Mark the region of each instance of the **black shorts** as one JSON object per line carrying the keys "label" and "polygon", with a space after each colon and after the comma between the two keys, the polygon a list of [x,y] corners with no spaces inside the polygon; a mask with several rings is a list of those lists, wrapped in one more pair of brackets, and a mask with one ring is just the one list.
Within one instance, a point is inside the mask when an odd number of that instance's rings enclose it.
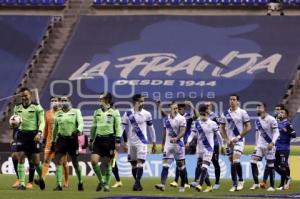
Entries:
{"label": "black shorts", "polygon": [[25,154],[29,154],[40,153],[41,149],[42,148],[40,143],[34,141],[34,137],[37,135],[38,131],[29,131],[23,132],[25,131],[19,131],[17,136],[16,149],[17,152],[22,152],[20,151],[27,153]]}
{"label": "black shorts", "polygon": [[94,141],[93,144],[92,150],[92,154],[96,154],[102,157],[110,157],[110,158],[114,157],[115,143],[115,138],[114,136],[110,136],[106,137],[97,136]]}
{"label": "black shorts", "polygon": [[281,151],[276,151],[275,156],[275,165],[279,166],[283,166],[288,167],[289,165],[289,161],[288,163],[290,151],[288,150],[279,150]]}
{"label": "black shorts", "polygon": [[63,137],[65,136],[58,135],[57,142],[56,140],[55,147],[55,153],[65,154],[69,154],[70,156],[74,156],[74,155],[78,156],[79,154],[79,146],[78,139],[77,135],[67,136]]}
{"label": "black shorts", "polygon": [[213,161],[218,162],[219,160],[219,145],[215,145],[214,148],[212,159],[212,162],[215,162]]}

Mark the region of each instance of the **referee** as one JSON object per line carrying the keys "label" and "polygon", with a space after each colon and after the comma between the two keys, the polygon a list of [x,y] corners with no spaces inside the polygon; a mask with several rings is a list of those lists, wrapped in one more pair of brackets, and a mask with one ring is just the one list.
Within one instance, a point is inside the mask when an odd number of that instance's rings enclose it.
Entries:
{"label": "referee", "polygon": [[[102,189],[106,192],[110,191],[110,187],[112,168],[112,161],[115,154],[115,150],[118,151],[120,147],[121,127],[121,119],[120,114],[118,110],[112,107],[112,95],[109,93],[102,93],[100,96],[100,108],[95,111],[93,117],[93,123],[91,129],[91,134],[90,141],[92,145],[92,149],[91,162],[95,173],[99,181],[96,191],[101,191]],[[101,167],[97,164],[101,161]]]}
{"label": "referee", "polygon": [[18,115],[22,118],[22,122],[17,137],[17,143],[18,143],[17,147],[18,165],[17,169],[20,182],[20,184],[17,189],[20,190],[26,190],[25,183],[25,168],[24,164],[26,156],[30,153],[29,161],[32,161],[34,165],[39,176],[39,185],[41,190],[45,190],[45,184],[42,178],[42,168],[40,160],[40,143],[43,131],[45,126],[44,117],[44,112],[43,108],[39,104],[32,102],[32,95],[31,91],[27,88],[22,88],[20,92],[22,102],[14,107],[14,114]]}
{"label": "referee", "polygon": [[55,114],[55,118],[52,139],[52,145],[51,150],[55,151],[56,157],[55,156],[56,168],[56,175],[57,185],[54,191],[62,191],[62,164],[64,163],[65,155],[68,154],[72,161],[78,180],[78,191],[84,191],[83,185],[82,176],[80,167],[78,163],[78,150],[79,146],[78,141],[78,136],[83,130],[83,119],[80,109],[72,108],[70,100],[66,95],[61,98],[61,109]]}

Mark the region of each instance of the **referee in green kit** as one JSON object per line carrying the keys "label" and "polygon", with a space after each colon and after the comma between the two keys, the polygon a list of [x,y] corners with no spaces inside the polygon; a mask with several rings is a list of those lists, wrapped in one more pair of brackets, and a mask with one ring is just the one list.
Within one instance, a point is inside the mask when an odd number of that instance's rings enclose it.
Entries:
{"label": "referee in green kit", "polygon": [[56,113],[55,115],[52,142],[52,146],[51,150],[55,151],[56,157],[55,156],[56,168],[56,188],[54,188],[54,191],[62,191],[62,166],[65,154],[67,154],[70,156],[76,175],[78,179],[78,191],[82,191],[84,190],[82,178],[81,169],[78,163],[78,157],[79,153],[78,152],[79,147],[78,140],[78,135],[82,134],[83,128],[83,118],[80,110],[76,108],[72,108],[72,106],[69,97],[63,96],[61,99],[61,110]]}
{"label": "referee in green kit", "polygon": [[[121,119],[120,114],[118,110],[112,107],[112,95],[109,93],[102,93],[100,96],[100,108],[95,111],[93,117],[93,123],[91,129],[91,133],[90,142],[92,149],[91,162],[95,173],[99,181],[96,191],[101,191],[102,189],[106,192],[110,191],[110,186],[112,170],[112,164],[115,154],[115,152],[119,150],[120,146],[121,132]],[[98,163],[99,161],[101,161],[101,169]]]}

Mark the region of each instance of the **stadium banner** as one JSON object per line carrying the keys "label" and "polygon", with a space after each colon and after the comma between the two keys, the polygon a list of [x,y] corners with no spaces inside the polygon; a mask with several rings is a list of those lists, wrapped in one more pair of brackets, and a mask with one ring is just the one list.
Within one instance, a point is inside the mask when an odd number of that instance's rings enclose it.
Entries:
{"label": "stadium banner", "polygon": [[[81,16],[80,21],[60,59],[42,94],[42,104],[45,108],[49,108],[49,100],[51,95],[70,95],[73,106],[82,109],[85,121],[84,133],[89,134],[93,111],[98,108],[98,103],[99,92],[108,91],[114,95],[115,104],[123,114],[131,105],[131,98],[134,93],[142,93],[146,98],[145,108],[153,114],[154,124],[158,137],[158,141],[161,142],[162,123],[156,102],[160,100],[164,108],[172,100],[183,102],[190,99],[197,108],[204,101],[213,101],[215,112],[219,113],[228,108],[228,96],[233,93],[238,93],[241,98],[240,106],[248,111],[251,116],[256,116],[255,105],[259,102],[266,102],[268,106],[268,111],[272,112],[275,105],[281,101],[299,65],[300,49],[300,26],[295,26],[300,20],[298,16],[289,17],[237,16],[133,16]],[[251,135],[246,137],[246,144],[255,142],[254,131]]]}
{"label": "stadium banner", "polygon": [[[145,163],[144,168],[144,177],[160,177],[161,172],[162,168],[162,155],[157,155],[149,154]],[[132,177],[130,163],[128,163],[126,154],[119,154],[117,162],[118,167],[120,176],[127,177]],[[9,153],[1,153],[0,165],[2,174],[14,174],[14,170],[12,161]],[[90,160],[90,156],[86,154],[79,155],[79,163],[82,169],[83,176],[93,176],[94,174]],[[228,157],[221,155],[219,161],[221,169],[221,179],[231,179],[230,172],[230,165]],[[197,159],[196,155],[186,155],[186,166],[189,178],[194,178],[195,171]],[[243,169],[243,175],[245,179],[252,179],[250,156],[242,156],[241,162]],[[297,161],[300,162],[300,157],[296,156],[290,156],[291,175],[294,180],[300,180],[300,176],[299,171],[297,174]],[[258,162],[259,176],[262,179],[263,174],[265,165],[265,161],[261,161],[263,162]],[[49,175],[55,175],[56,165],[51,161],[49,169]],[[173,162],[169,170],[169,177],[175,177],[175,162]],[[215,177],[214,171],[214,167],[211,165],[209,168],[209,173],[211,179]],[[72,169],[70,175],[75,175],[74,168],[72,167],[72,163],[70,160],[69,165]],[[25,166],[28,174],[28,162],[26,159]],[[276,175],[276,179],[280,179],[277,173]]]}

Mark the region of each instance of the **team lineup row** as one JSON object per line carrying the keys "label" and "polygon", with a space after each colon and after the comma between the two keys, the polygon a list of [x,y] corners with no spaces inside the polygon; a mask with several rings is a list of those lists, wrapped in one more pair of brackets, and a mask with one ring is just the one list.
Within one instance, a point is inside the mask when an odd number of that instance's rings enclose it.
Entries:
{"label": "team lineup row", "polygon": [[[160,110],[163,116],[163,135],[162,150],[163,154],[161,178],[161,182],[154,187],[164,192],[170,165],[174,159],[176,163],[176,179],[170,186],[178,186],[178,177],[182,179],[178,190],[183,193],[188,185],[185,163],[185,153],[189,153],[194,147],[198,158],[195,173],[195,180],[191,184],[197,191],[210,192],[214,189],[220,189],[220,167],[218,163],[220,146],[222,152],[228,156],[231,163],[231,175],[233,187],[228,191],[238,191],[243,189],[244,185],[243,174],[240,159],[244,149],[245,137],[252,127],[248,113],[239,107],[239,96],[234,94],[229,97],[229,108],[218,117],[212,110],[211,103],[202,104],[197,111],[190,102],[193,113],[185,113],[185,104],[170,102],[168,111],[164,111],[159,104]],[[45,114],[41,105],[32,102],[31,91],[27,88],[23,88],[20,92],[22,102],[14,107],[14,114],[10,120],[10,124],[14,130],[14,139],[12,147],[14,166],[18,179],[14,186],[20,191],[30,187],[25,186],[25,169],[24,164],[26,156],[30,161],[33,174],[29,174],[29,178],[33,179],[35,169],[40,179],[36,181],[41,190],[45,190],[45,180],[50,162],[53,158],[56,165],[56,184],[55,191],[59,191],[68,186],[67,154],[70,157],[78,179],[78,191],[84,191],[81,170],[78,161],[78,136],[83,132],[83,120],[80,109],[72,108],[69,96],[51,97],[51,108]],[[156,153],[156,136],[152,121],[152,114],[144,109],[144,97],[138,93],[132,97],[133,107],[125,112],[122,117],[117,109],[113,105],[111,93],[101,93],[99,103],[99,109],[95,110],[90,135],[91,162],[95,174],[99,182],[95,191],[110,191],[112,168],[117,168],[115,159],[120,148],[122,134],[126,135],[128,150],[128,160],[132,167],[132,175],[135,180],[133,191],[143,191],[141,182],[144,164],[147,155],[148,133],[150,134],[152,144],[152,152]],[[288,111],[282,106],[276,106],[277,113],[276,118],[266,113],[266,103],[257,104],[257,112],[258,116],[255,120],[256,138],[256,146],[251,158],[251,165],[254,183],[250,189],[265,188],[267,180],[270,177],[270,186],[267,191],[288,189],[291,180],[288,161],[290,150],[290,140],[297,135],[288,121]],[[261,161],[264,156],[266,160],[263,182],[259,184],[257,162]],[[208,167],[212,162],[215,168],[216,182],[212,187],[208,173]],[[43,166],[41,163],[39,154],[40,150],[39,146],[43,139],[45,143],[45,154]],[[279,187],[275,189],[275,169],[281,176],[281,181]],[[121,186],[117,175],[117,182],[114,186]],[[206,189],[202,188],[205,182]],[[65,178],[63,183],[63,170]]]}

